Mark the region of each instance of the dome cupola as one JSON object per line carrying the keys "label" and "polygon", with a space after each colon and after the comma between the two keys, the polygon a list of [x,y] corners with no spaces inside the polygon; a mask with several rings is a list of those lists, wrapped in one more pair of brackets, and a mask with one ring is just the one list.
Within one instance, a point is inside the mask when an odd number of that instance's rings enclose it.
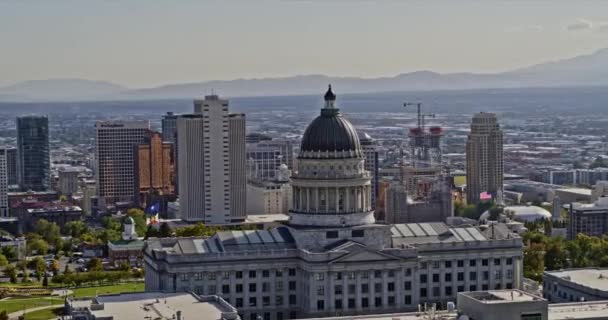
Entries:
{"label": "dome cupola", "polygon": [[302,139],[299,158],[358,158],[362,157],[361,148],[358,135],[352,124],[344,118],[335,106],[336,95],[334,94],[330,85],[324,96],[325,106],[321,110],[321,114],[311,122],[305,131]]}

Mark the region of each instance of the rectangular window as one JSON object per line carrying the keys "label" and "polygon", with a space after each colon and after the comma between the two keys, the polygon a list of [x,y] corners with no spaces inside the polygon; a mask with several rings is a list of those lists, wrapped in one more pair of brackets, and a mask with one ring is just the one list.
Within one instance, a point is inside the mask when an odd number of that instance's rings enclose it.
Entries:
{"label": "rectangular window", "polygon": [[275,283],[275,291],[279,292],[283,291],[283,283],[282,281],[278,281],[276,282]]}
{"label": "rectangular window", "polygon": [[[361,293],[363,293],[364,294],[369,292],[369,285],[367,284],[361,284]],[[355,285],[353,285],[353,291],[349,291],[349,293],[354,293],[354,289]],[[350,285],[349,286],[350,288]]]}
{"label": "rectangular window", "polygon": [[457,263],[457,267],[462,268],[460,267],[464,267],[464,260],[458,260]]}
{"label": "rectangular window", "polygon": [[404,304],[409,305],[411,305],[412,302],[411,295],[405,295],[404,300]]}
{"label": "rectangular window", "polygon": [[475,285],[470,285],[469,290],[470,291],[475,291],[477,290],[477,286]]}
{"label": "rectangular window", "polygon": [[338,231],[327,231],[326,234],[326,238],[329,239],[335,239],[339,237],[339,235]]}
{"label": "rectangular window", "polygon": [[507,258],[506,261],[506,265],[512,265],[513,263],[513,258]]}
{"label": "rectangular window", "polygon": [[334,288],[334,293],[337,295],[341,295],[343,293],[343,289],[342,285],[336,285]]}
{"label": "rectangular window", "polygon": [[268,296],[264,296],[262,297],[263,305],[264,306],[270,306],[270,297]]}
{"label": "rectangular window", "polygon": [[181,280],[184,281],[188,281],[188,274],[186,273],[182,273],[181,276]]}
{"label": "rectangular window", "polygon": [[288,271],[288,275],[291,277],[295,276],[296,274],[296,269],[294,268],[290,268]]}
{"label": "rectangular window", "polygon": [[438,274],[433,274],[432,277],[434,283],[438,283],[440,278],[440,275]]}
{"label": "rectangular window", "polygon": [[256,307],[257,305],[257,301],[256,297],[250,297],[249,300],[249,306],[252,307]]}
{"label": "rectangular window", "polygon": [[364,237],[364,230],[352,230],[352,234],[351,234],[353,238],[360,238]]}
{"label": "rectangular window", "polygon": [[440,262],[438,261],[433,261],[432,265],[434,269],[439,269],[440,267]]}
{"label": "rectangular window", "polygon": [[316,273],[315,276],[316,280],[319,281],[323,281],[324,279],[324,273]]}
{"label": "rectangular window", "polygon": [[411,281],[407,281],[405,282],[404,283],[404,290],[408,290],[407,291],[411,290]]}
{"label": "rectangular window", "polygon": [[501,259],[499,258],[495,258],[494,260],[494,264],[495,266],[499,266],[501,263]]}
{"label": "rectangular window", "polygon": [[469,276],[469,280],[471,281],[475,281],[477,280],[477,276],[476,272],[470,272]]}
{"label": "rectangular window", "polygon": [[363,308],[368,308],[369,306],[369,299],[367,298],[362,298],[361,303]]}
{"label": "rectangular window", "polygon": [[452,281],[452,274],[450,273],[446,273],[444,276],[445,281],[448,282]]}
{"label": "rectangular window", "polygon": [[269,292],[270,290],[270,284],[269,282],[265,282],[263,283],[262,284],[262,292]]}
{"label": "rectangular window", "polygon": [[422,297],[426,298],[427,296],[427,289],[425,288],[420,288],[420,297]]}
{"label": "rectangular window", "polygon": [[451,286],[447,286],[446,288],[445,286],[445,295],[448,296],[452,296],[452,288]]}
{"label": "rectangular window", "polygon": [[392,282],[391,282],[387,284],[387,290],[390,292],[394,292],[395,290],[395,284]]}
{"label": "rectangular window", "polygon": [[381,307],[382,305],[382,298],[380,297],[376,297],[374,300],[374,306],[377,307]]}
{"label": "rectangular window", "polygon": [[292,305],[296,305],[297,303],[296,295],[289,295],[289,304]]}
{"label": "rectangular window", "polygon": [[256,292],[257,289],[256,284],[257,283],[250,283],[249,286],[249,292],[253,293]]}
{"label": "rectangular window", "polygon": [[341,272],[337,272],[336,274],[335,272],[334,279],[337,280],[342,280],[342,274]]}
{"label": "rectangular window", "polygon": [[440,295],[440,288],[438,287],[433,287],[433,296],[435,297],[439,297]]}
{"label": "rectangular window", "polygon": [[222,293],[225,294],[229,294],[230,292],[230,285],[229,285],[225,284],[227,285],[222,285]]}
{"label": "rectangular window", "polygon": [[464,281],[464,272],[458,272],[457,275],[457,281]]}
{"label": "rectangular window", "polygon": [[343,308],[342,304],[342,300],[340,299],[336,299],[334,302],[335,309],[339,309],[339,310]]}
{"label": "rectangular window", "polygon": [[470,267],[475,267],[476,265],[476,260],[470,260],[469,263]]}
{"label": "rectangular window", "polygon": [[263,278],[267,278],[270,277],[270,271],[268,270],[263,270],[262,272],[262,276]]}
{"label": "rectangular window", "polygon": [[278,306],[282,306],[283,304],[283,296],[277,295],[279,296],[275,296],[275,305]]}
{"label": "rectangular window", "polygon": [[291,281],[288,283],[288,287],[290,291],[292,291],[296,290],[296,283],[295,281]]}
{"label": "rectangular window", "polygon": [[317,286],[317,295],[322,296],[324,295],[324,291],[325,287],[321,285],[322,286]]}
{"label": "rectangular window", "polygon": [[488,259],[482,259],[482,266],[488,266],[489,262]]}
{"label": "rectangular window", "polygon": [[457,288],[457,292],[464,292],[464,286],[458,286]]}
{"label": "rectangular window", "polygon": [[351,298],[349,298],[348,301],[348,308],[351,309],[355,308],[355,299]]}
{"label": "rectangular window", "polygon": [[236,284],[235,289],[236,293],[242,293],[243,291],[243,285],[241,284]]}
{"label": "rectangular window", "polygon": [[222,279],[229,279],[230,277],[230,272],[222,272]]}
{"label": "rectangular window", "polygon": [[411,268],[406,268],[405,272],[405,276],[409,277],[410,275],[411,277],[412,272]]}
{"label": "rectangular window", "polygon": [[428,275],[424,274],[420,274],[420,283],[427,283],[427,281]]}
{"label": "rectangular window", "polygon": [[380,270],[375,270],[374,273],[374,277],[377,278],[382,278],[382,271]]}
{"label": "rectangular window", "polygon": [[235,307],[239,308],[243,307],[243,298],[236,298],[236,300]]}
{"label": "rectangular window", "polygon": [[254,270],[250,270],[249,273],[249,278],[256,278],[256,271]]}
{"label": "rectangular window", "polygon": [[445,261],[445,268],[451,268],[452,266],[452,262],[450,261]]}
{"label": "rectangular window", "polygon": [[382,291],[382,283],[375,283],[374,286],[374,292],[377,293],[381,293]]}

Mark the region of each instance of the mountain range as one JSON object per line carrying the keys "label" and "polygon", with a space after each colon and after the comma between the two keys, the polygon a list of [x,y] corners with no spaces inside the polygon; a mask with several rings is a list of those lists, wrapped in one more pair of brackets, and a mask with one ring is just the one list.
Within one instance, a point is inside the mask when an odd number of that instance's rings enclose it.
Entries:
{"label": "mountain range", "polygon": [[0,101],[20,102],[24,101],[79,101],[171,99],[191,99],[213,91],[227,97],[279,96],[318,94],[331,82],[339,93],[356,93],[478,89],[497,88],[558,87],[595,86],[608,86],[608,47],[590,54],[562,60],[547,62],[501,73],[448,73],[444,74],[428,71],[420,71],[400,74],[393,77],[367,78],[353,77],[335,77],[323,75],[302,75],[278,78],[241,79],[222,81],[211,81],[192,83],[174,84],[142,89],[133,89],[108,82],[79,79],[65,79],[31,80],[0,88]]}

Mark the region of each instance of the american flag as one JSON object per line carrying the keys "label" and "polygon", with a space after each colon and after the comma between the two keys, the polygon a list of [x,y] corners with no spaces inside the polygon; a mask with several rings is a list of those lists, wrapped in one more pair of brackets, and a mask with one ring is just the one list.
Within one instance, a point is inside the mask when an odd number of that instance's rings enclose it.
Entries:
{"label": "american flag", "polygon": [[480,193],[480,200],[490,200],[492,199],[492,195],[490,193],[483,191],[485,192]]}

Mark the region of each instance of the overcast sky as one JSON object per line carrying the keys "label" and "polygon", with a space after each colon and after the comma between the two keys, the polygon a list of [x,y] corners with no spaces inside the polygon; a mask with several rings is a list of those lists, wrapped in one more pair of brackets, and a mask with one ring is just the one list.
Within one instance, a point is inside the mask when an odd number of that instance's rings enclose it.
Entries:
{"label": "overcast sky", "polygon": [[285,0],[209,1],[205,0],[157,1],[96,1],[68,0],[38,1],[0,0],[0,86],[28,79],[81,78],[110,81],[130,87],[145,87],[165,84],[208,80],[317,74],[370,77],[391,76],[404,72],[427,70],[439,72],[495,72],[588,53],[608,46],[608,1],[443,1]]}

